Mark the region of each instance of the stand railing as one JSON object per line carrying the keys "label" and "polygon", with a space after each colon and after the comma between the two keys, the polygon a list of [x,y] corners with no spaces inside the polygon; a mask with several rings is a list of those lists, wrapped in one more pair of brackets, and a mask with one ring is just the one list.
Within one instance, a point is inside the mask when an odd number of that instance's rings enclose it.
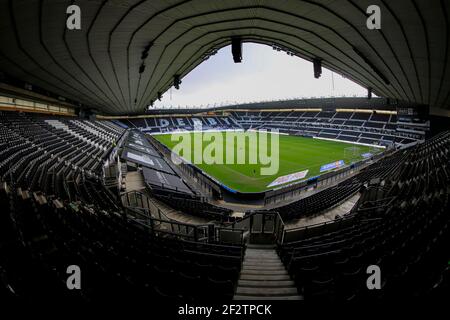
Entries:
{"label": "stand railing", "polygon": [[164,213],[148,196],[141,192],[137,191],[131,191],[121,195],[122,202],[127,218],[130,218],[141,225],[147,227],[153,234],[170,235],[189,241],[216,243],[233,244],[242,245],[244,240],[243,230],[240,230],[221,227],[210,224],[197,225],[179,222],[169,218]]}
{"label": "stand railing", "polygon": [[285,225],[281,217],[278,212],[274,211],[255,211],[245,216],[243,219],[237,221],[230,224],[228,228],[232,230],[242,230],[244,234],[248,234],[251,238],[251,236],[273,235],[273,239],[276,243],[281,244],[283,243]]}

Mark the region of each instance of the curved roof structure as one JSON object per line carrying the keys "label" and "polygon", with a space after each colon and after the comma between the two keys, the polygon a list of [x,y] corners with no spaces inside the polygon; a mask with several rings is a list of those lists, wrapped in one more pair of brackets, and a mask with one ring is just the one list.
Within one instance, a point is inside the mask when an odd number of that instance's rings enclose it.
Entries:
{"label": "curved roof structure", "polygon": [[[143,0],[36,0],[32,1],[0,0],[0,70],[13,77],[82,103],[105,114],[129,114],[142,113],[144,108],[172,85],[175,75],[184,76],[216,50],[231,43],[231,38],[238,36],[243,40],[278,46],[308,60],[320,57],[323,66],[340,73],[358,83],[373,90],[379,96],[425,104],[437,109],[450,109],[449,23],[450,5],[446,0],[301,0],[274,1],[270,0],[224,0],[220,1],[184,0],[147,1]],[[81,10],[81,30],[68,30],[66,8],[74,2]],[[368,6],[376,4],[381,8],[381,30],[369,30],[366,25]]]}

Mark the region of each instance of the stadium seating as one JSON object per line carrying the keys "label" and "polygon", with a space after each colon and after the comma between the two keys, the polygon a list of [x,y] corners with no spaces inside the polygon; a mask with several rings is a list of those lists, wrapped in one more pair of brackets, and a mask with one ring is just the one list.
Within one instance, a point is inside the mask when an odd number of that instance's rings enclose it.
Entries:
{"label": "stadium seating", "polygon": [[147,133],[158,133],[173,132],[179,130],[184,130],[191,131],[196,129],[195,126],[201,126],[201,130],[226,130],[241,129],[241,128],[232,117],[227,117],[201,116],[197,117],[175,116],[166,116],[168,117],[147,118],[143,119],[137,118],[123,119],[121,122],[130,128],[137,128]]}
{"label": "stadium seating", "polygon": [[277,112],[263,111],[232,111],[228,117],[179,117],[171,116],[150,118],[133,118],[121,120],[123,124],[131,128],[138,128],[145,132],[156,133],[173,132],[179,130],[194,130],[194,122],[201,123],[204,130],[213,129],[219,130],[240,129],[276,129],[283,133],[312,136],[366,144],[389,145],[395,143],[399,145],[406,145],[424,139],[423,135],[405,131],[397,131],[397,118],[395,114],[388,114],[361,112],[346,112],[324,111],[320,112],[310,111],[303,112],[286,110]]}
{"label": "stadium seating", "polygon": [[152,188],[151,190],[153,195],[157,198],[173,208],[188,214],[198,216],[212,220],[224,222],[230,221],[232,210],[213,205],[206,201],[201,199],[201,197],[196,195],[190,195],[181,193],[166,189],[160,189]]}
{"label": "stadium seating", "polygon": [[[176,235],[162,236],[127,216],[117,199],[105,188],[102,179],[102,167],[126,130],[110,121],[91,121],[72,118],[21,113],[1,112],[0,117],[0,205],[3,209],[0,215],[0,299],[23,299],[29,301],[111,301],[123,296],[138,302],[142,299],[166,299],[189,302],[208,300],[222,301],[232,299],[238,280],[245,249],[242,245],[228,245],[180,240]],[[328,301],[378,299],[387,299],[399,296],[441,296],[449,293],[448,245],[450,238],[450,166],[450,133],[446,132],[412,147],[393,151],[347,179],[310,196],[275,209],[287,221],[318,214],[337,205],[357,192],[361,193],[360,200],[350,213],[332,222],[297,231],[295,239],[279,244],[277,251],[304,300]],[[209,218],[217,223],[231,221],[231,211],[211,204],[197,194],[152,186],[151,195],[173,208],[188,214]],[[279,112],[271,112],[270,119],[290,118],[297,120],[334,119],[347,121],[354,118],[355,113],[337,114],[310,112],[292,112],[286,117]],[[82,290],[71,291],[66,288],[67,265],[79,265],[83,271]],[[365,286],[368,265],[378,265],[382,270],[382,290],[369,291]],[[235,113],[236,121],[249,121],[253,117],[263,117],[263,112]],[[335,133],[336,137],[355,137],[355,130],[341,129]],[[387,118],[369,115],[365,121],[383,122]],[[335,128],[325,128],[315,132],[332,135]],[[369,141],[379,138],[368,135]]]}
{"label": "stadium seating", "polygon": [[[62,199],[83,200],[92,203],[95,196],[100,203],[114,206],[107,191],[102,188],[102,167],[124,130],[108,121],[100,121],[78,120],[77,118],[46,116],[24,113],[0,112],[1,147],[0,175],[4,181],[13,182],[22,187],[28,188],[32,191],[42,191],[48,196],[54,196]],[[91,192],[94,188],[98,192]]]}
{"label": "stadium seating", "polygon": [[242,127],[246,129],[278,129],[283,133],[316,136],[322,138],[334,139],[369,144],[375,144],[388,145],[394,142],[401,145],[409,144],[419,140],[424,140],[422,135],[396,131],[396,123],[397,119],[395,115],[360,112],[341,112],[327,111],[317,112],[309,111],[303,112],[286,110],[278,112],[253,112],[239,111],[231,112],[231,114]]}
{"label": "stadium seating", "polygon": [[339,204],[360,191],[363,186],[373,179],[383,179],[388,176],[392,177],[398,174],[397,169],[402,162],[406,158],[408,153],[405,151],[397,151],[397,152],[365,168],[352,177],[341,182],[334,186],[327,188],[307,197],[276,208],[282,217],[284,221],[287,221],[316,215]]}
{"label": "stadium seating", "polygon": [[[130,222],[116,212],[95,210],[90,206],[80,203],[72,203],[65,205],[58,200],[49,201],[41,194],[16,189],[4,183],[0,190],[1,207],[8,209],[2,211],[1,218],[0,261],[1,281],[0,286],[2,297],[18,297],[31,301],[44,301],[48,299],[53,302],[68,298],[86,301],[125,299],[182,299],[188,301],[217,299],[222,300],[231,298],[240,268],[242,252],[242,246],[226,246],[180,241],[175,239],[154,237],[145,230]],[[67,278],[66,269],[70,265],[78,265],[83,273],[82,290],[73,292],[67,290],[65,282]]]}
{"label": "stadium seating", "polygon": [[[306,300],[345,300],[384,299],[400,297],[431,296],[440,296],[449,289],[448,252],[446,248],[450,238],[449,160],[450,140],[450,133],[447,132],[429,141],[388,159],[390,163],[397,163],[395,174],[384,175],[372,197],[363,197],[358,207],[350,216],[335,222],[337,227],[330,231],[330,225],[319,226],[305,233],[296,241],[279,246],[279,254]],[[367,277],[366,268],[370,265],[378,265],[382,271],[382,290],[368,290],[364,281]]]}

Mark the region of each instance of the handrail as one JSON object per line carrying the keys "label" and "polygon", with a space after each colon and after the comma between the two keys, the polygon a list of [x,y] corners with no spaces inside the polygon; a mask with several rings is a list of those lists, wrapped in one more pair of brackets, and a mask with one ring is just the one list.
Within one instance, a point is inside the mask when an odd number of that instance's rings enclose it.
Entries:
{"label": "handrail", "polygon": [[[397,198],[397,196],[393,196],[391,197],[387,197],[382,199],[367,201],[366,203],[372,204],[372,206],[362,208],[358,207],[355,211],[361,211],[372,210],[375,208],[382,208],[391,205],[393,201]],[[382,204],[378,205],[377,206],[377,202],[383,202]]]}
{"label": "handrail", "polygon": [[[121,195],[122,205],[128,214],[140,220],[146,220],[146,223],[139,223],[150,228],[152,232],[169,234],[192,240],[196,242],[205,241],[221,241],[218,231],[225,228],[217,227],[213,224],[203,224],[199,225],[180,222],[166,216],[153,200],[144,193],[137,191],[130,191]],[[240,233],[239,243],[243,244],[243,236],[244,230],[232,230]],[[157,226],[165,226],[169,229],[164,229]],[[157,213],[153,212],[157,209]]]}
{"label": "handrail", "polygon": [[[265,217],[271,215],[275,218],[273,224],[273,228],[272,232],[275,236],[276,240],[279,244],[283,244],[285,224],[283,220],[278,211],[267,211],[261,210],[263,211],[255,211],[251,212],[242,218],[231,223],[224,229],[237,230],[242,232],[249,231],[251,235],[253,233],[266,233],[265,225],[266,226],[265,220],[266,221]],[[263,219],[261,225],[261,230],[256,232],[253,230],[254,226],[254,222],[253,221],[255,216],[262,215]],[[244,223],[248,220],[248,229],[236,228],[236,224],[240,223]]]}
{"label": "handrail", "polygon": [[[150,216],[143,215],[141,211],[135,208],[131,207],[124,207],[128,215],[132,215],[135,214],[138,215],[137,219],[132,219],[136,222],[150,229],[152,233],[159,233],[170,234],[179,237],[190,239],[197,241],[202,240],[197,237],[198,233],[195,226],[188,225],[184,225],[181,223],[154,218]],[[170,230],[166,230],[159,228],[155,228],[156,225],[161,225],[165,223],[170,224]],[[180,232],[180,225],[185,228],[186,233]],[[178,225],[178,232],[174,229],[174,225]],[[148,212],[145,208],[143,212]],[[130,214],[129,212],[130,210],[133,214]],[[147,221],[149,222],[142,222]]]}
{"label": "handrail", "polygon": [[[146,201],[148,206],[147,208],[143,207],[140,207],[140,208],[145,209],[149,209],[149,210],[151,214],[150,205],[151,203],[158,211],[159,216],[165,217],[164,218],[168,221],[175,221],[167,216],[157,204],[149,197],[146,194],[136,190],[132,190],[134,191],[129,191],[125,193],[121,194],[122,205],[135,208],[139,208],[139,207],[140,206],[130,206],[130,202],[129,195],[131,194],[140,196],[143,203],[144,200]],[[125,196],[128,203],[125,205],[123,202]]]}
{"label": "handrail", "polygon": [[309,229],[325,225],[337,223],[345,220],[349,220],[355,218],[355,215],[353,214],[351,215],[345,216],[337,219],[319,223],[306,226],[298,227],[285,230],[285,232],[291,232],[296,231]]}

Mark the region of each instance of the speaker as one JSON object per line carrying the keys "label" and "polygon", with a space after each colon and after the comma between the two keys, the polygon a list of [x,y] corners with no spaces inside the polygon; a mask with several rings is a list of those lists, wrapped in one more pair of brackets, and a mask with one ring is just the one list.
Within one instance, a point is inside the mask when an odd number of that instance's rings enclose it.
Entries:
{"label": "speaker", "polygon": [[316,79],[320,78],[320,77],[322,73],[321,59],[319,58],[314,58],[313,61],[314,76]]}
{"label": "speaker", "polygon": [[175,89],[177,89],[178,90],[181,83],[181,81],[179,75],[175,75],[174,78],[174,85]]}
{"label": "speaker", "polygon": [[240,63],[242,60],[242,40],[238,37],[233,37],[231,43],[232,41],[232,49],[233,61],[236,63]]}

